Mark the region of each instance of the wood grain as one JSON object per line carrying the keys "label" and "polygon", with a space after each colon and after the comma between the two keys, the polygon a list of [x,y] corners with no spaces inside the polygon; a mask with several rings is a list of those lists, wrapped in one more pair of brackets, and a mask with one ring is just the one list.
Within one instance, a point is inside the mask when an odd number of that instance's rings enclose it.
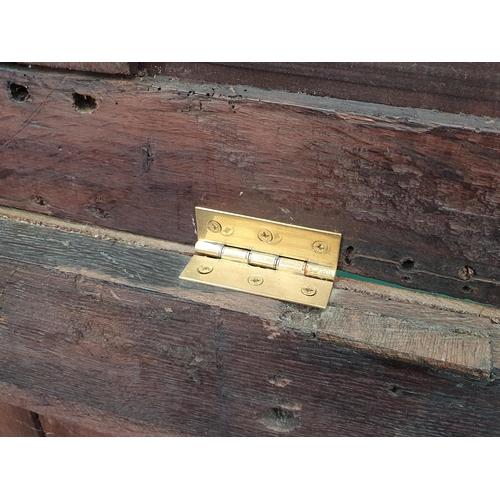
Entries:
{"label": "wood grain", "polygon": [[[195,243],[193,218],[196,205],[343,233],[340,269],[409,287],[500,305],[500,255],[498,245],[500,129],[499,120],[400,108],[239,87],[228,89],[192,85],[162,77],[126,81],[74,74],[10,68],[0,71],[7,92],[1,93],[0,148],[0,204],[182,243]],[[73,94],[95,97],[95,108],[80,109],[75,104]],[[30,97],[16,102],[7,82],[27,88]]]}
{"label": "wood grain", "polygon": [[[75,71],[89,72],[116,75],[131,75],[131,68],[130,63],[116,62],[38,62],[30,63],[26,62],[19,64],[37,67],[44,67],[54,69],[63,69]],[[135,70],[135,66],[132,62],[132,66]]]}
{"label": "wood grain", "polygon": [[500,117],[500,65],[496,63],[320,63],[292,63],[261,63],[253,62],[242,63],[229,62],[225,63],[138,63],[137,74],[162,75],[203,83],[210,82],[217,84],[254,86],[265,89],[283,90],[353,100],[399,106],[440,110],[448,112]]}
{"label": "wood grain", "polygon": [[61,421],[51,417],[46,417],[40,414],[39,419],[44,431],[45,437],[100,437],[106,435],[97,431],[80,426],[70,422]]}
{"label": "wood grain", "polygon": [[[12,404],[28,407],[47,418],[53,418],[107,435],[302,435],[499,435],[498,410],[500,391],[497,381],[499,361],[492,353],[498,346],[500,327],[492,319],[500,311],[476,306],[475,315],[405,301],[400,302],[341,288],[335,289],[328,309],[321,311],[181,281],[177,278],[188,257],[171,251],[148,248],[2,219],[0,223],[0,401],[8,395]],[[481,309],[497,312],[482,317]]]}
{"label": "wood grain", "polygon": [[0,437],[37,437],[44,434],[40,426],[37,415],[27,410],[5,403],[0,403]]}

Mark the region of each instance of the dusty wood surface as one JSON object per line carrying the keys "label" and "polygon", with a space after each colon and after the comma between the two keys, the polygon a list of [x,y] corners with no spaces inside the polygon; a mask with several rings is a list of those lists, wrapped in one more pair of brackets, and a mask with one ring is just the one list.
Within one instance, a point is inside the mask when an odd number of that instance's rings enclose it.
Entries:
{"label": "dusty wood surface", "polygon": [[494,119],[399,108],[239,87],[224,89],[186,84],[161,77],[126,81],[68,73],[6,68],[0,74],[6,90],[0,94],[0,204],[184,243],[195,243],[193,215],[197,205],[344,233],[340,269],[410,287],[500,305],[500,255],[498,247],[500,124]]}
{"label": "dusty wood surface", "polygon": [[374,288],[360,293],[349,289],[348,280],[340,280],[341,287],[334,290],[329,307],[322,311],[179,281],[178,276],[189,257],[170,251],[150,248],[0,219],[0,399],[33,410],[39,414],[109,435],[499,435],[498,410],[500,391],[497,380],[499,320],[499,309],[469,304],[469,314],[460,313],[459,301],[425,298],[426,302],[387,300]]}
{"label": "dusty wood surface", "polygon": [[38,437],[43,435],[37,415],[31,411],[4,403],[0,403],[0,437]]}
{"label": "dusty wood surface", "polygon": [[456,113],[463,113],[481,116],[500,116],[500,63],[494,63],[139,63],[136,74],[160,74],[201,82],[211,82],[230,85],[246,85],[267,89],[284,90],[345,99],[408,107],[432,109]]}
{"label": "dusty wood surface", "polygon": [[116,62],[39,62],[29,63],[25,62],[19,64],[37,67],[44,67],[54,69],[64,69],[76,71],[89,72],[116,75],[130,75],[132,66],[134,73],[136,70],[136,64],[132,63]]}

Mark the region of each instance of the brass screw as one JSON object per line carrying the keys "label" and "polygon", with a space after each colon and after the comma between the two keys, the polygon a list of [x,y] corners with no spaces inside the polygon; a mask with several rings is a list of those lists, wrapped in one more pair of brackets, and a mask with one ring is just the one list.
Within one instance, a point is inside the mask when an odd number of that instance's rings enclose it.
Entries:
{"label": "brass screw", "polygon": [[214,220],[210,220],[207,224],[207,228],[210,229],[208,230],[214,233],[218,233],[220,232],[222,228],[220,223]]}
{"label": "brass screw", "polygon": [[248,278],[248,283],[254,286],[258,286],[262,284],[264,280],[263,279],[260,275],[253,275]]}
{"label": "brass screw", "polygon": [[312,247],[314,252],[319,253],[325,253],[327,250],[327,246],[324,242],[320,241],[317,241],[313,243]]}
{"label": "brass screw", "polygon": [[307,296],[312,296],[316,295],[317,291],[317,290],[315,287],[311,286],[305,286],[301,288],[302,295],[303,294]]}
{"label": "brass screw", "polygon": [[200,265],[197,269],[200,274],[207,274],[213,271],[213,266],[211,265]]}
{"label": "brass screw", "polygon": [[264,229],[263,229],[258,232],[258,238],[262,241],[268,243],[272,241],[273,239],[273,235],[270,230]]}

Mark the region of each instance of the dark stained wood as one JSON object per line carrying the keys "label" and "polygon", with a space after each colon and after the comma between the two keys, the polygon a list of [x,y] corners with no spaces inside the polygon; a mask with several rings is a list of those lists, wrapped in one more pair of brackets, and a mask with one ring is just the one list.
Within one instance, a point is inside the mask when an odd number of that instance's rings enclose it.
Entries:
{"label": "dark stained wood", "polygon": [[44,67],[54,69],[63,69],[75,71],[91,72],[98,73],[116,75],[130,75],[132,66],[134,73],[136,70],[136,64],[132,63],[116,62],[37,62],[27,63],[28,62],[19,64],[37,67]]}
{"label": "dark stained wood", "polygon": [[46,417],[40,414],[39,419],[44,431],[45,437],[98,437],[104,436],[106,435],[95,430],[82,427],[73,423],[66,422],[50,417]]}
{"label": "dark stained wood", "polygon": [[[500,214],[500,123],[493,119],[391,107],[238,87],[227,89],[193,85],[159,77],[125,81],[77,74],[6,68],[0,72],[5,91],[0,94],[0,204],[189,244],[196,240],[193,218],[196,205],[343,233],[340,269],[404,286],[500,305],[500,263],[498,218]],[[30,97],[14,86],[17,102],[12,95],[11,83],[26,88]],[[82,96],[77,106],[74,94]]]}
{"label": "dark stained wood", "polygon": [[106,435],[294,435],[300,436],[361,435],[500,435],[498,369],[500,362],[498,355],[500,310],[465,303],[470,313],[460,313],[461,301],[439,299],[433,306],[431,298],[398,301],[377,296],[376,288],[361,293],[336,287],[328,309],[322,311],[180,281],[177,277],[189,257],[170,251],[137,246],[0,218],[0,353],[0,401],[8,395],[12,403],[28,406],[41,415],[91,429]]}
{"label": "dark stained wood", "polygon": [[217,84],[254,86],[265,89],[284,90],[331,97],[399,106],[440,110],[455,113],[462,113],[484,116],[500,117],[500,63],[369,63],[358,63],[139,63],[136,74],[163,75],[205,83],[210,82]]}
{"label": "dark stained wood", "polygon": [[37,437],[44,434],[39,424],[37,415],[27,410],[5,403],[0,403],[0,437]]}

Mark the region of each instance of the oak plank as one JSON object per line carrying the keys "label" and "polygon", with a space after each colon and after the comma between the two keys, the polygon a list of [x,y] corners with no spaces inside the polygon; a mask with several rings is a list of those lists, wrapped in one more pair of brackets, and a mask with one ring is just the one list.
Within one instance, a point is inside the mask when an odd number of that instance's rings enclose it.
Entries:
{"label": "oak plank", "polygon": [[0,393],[48,418],[53,418],[107,435],[347,435],[500,435],[497,415],[500,393],[496,379],[499,365],[489,346],[498,345],[499,325],[491,321],[499,310],[470,305],[469,313],[459,312],[439,299],[439,309],[423,303],[392,300],[346,289],[345,282],[334,290],[329,307],[322,311],[180,281],[177,277],[189,257],[172,251],[150,248],[3,219],[0,223],[0,340],[2,356],[0,366]]}
{"label": "oak plank", "polygon": [[131,75],[131,68],[130,63],[118,62],[30,62],[32,63],[25,62],[20,64],[38,67],[43,67],[53,69],[61,69],[66,70],[90,72],[114,75]]}
{"label": "oak plank", "polygon": [[136,74],[163,75],[203,83],[210,82],[232,86],[244,85],[273,90],[280,90],[397,106],[431,109],[482,116],[500,116],[500,67],[498,63],[377,63],[361,62],[355,63],[298,62],[277,63],[239,62],[213,63],[139,63]]}
{"label": "oak plank", "polygon": [[[109,78],[4,67],[0,79],[28,88],[30,97],[18,102],[7,91],[1,95],[2,115],[0,122],[0,204],[182,243],[195,243],[193,216],[196,205],[343,233],[340,269],[410,287],[500,305],[500,268],[497,220],[500,208],[499,188],[500,127],[497,119],[394,107],[239,87],[228,89],[178,82],[162,77],[125,81]],[[95,108],[88,102],[73,103],[73,94],[95,98]]]}

